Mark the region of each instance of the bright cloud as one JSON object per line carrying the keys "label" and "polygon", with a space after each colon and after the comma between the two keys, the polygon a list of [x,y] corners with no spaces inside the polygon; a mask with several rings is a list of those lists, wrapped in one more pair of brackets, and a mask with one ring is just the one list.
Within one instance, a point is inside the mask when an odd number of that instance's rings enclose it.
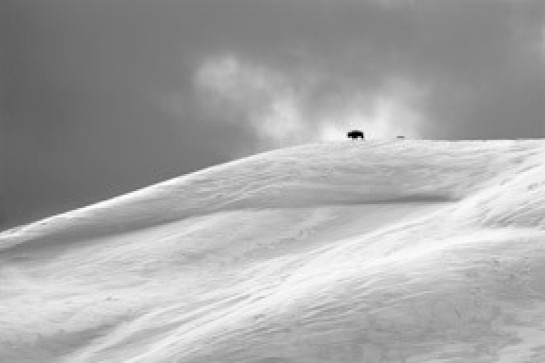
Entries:
{"label": "bright cloud", "polygon": [[279,144],[291,143],[296,142],[305,127],[301,105],[303,96],[285,76],[272,70],[246,61],[242,61],[233,56],[223,56],[205,61],[198,70],[195,80],[198,89],[201,93],[201,100],[205,102],[205,107],[215,113],[217,118],[224,122],[243,122],[245,126],[250,127],[261,140]]}
{"label": "bright cloud", "polygon": [[336,111],[337,122],[331,120],[332,116],[328,115],[322,121],[321,138],[325,140],[332,140],[343,138],[347,129],[360,129],[364,130],[367,138],[393,138],[399,135],[415,138],[420,137],[419,132],[422,128],[425,119],[420,110],[424,107],[424,102],[428,93],[426,88],[417,88],[407,81],[395,80],[390,80],[380,89],[370,96],[364,95],[354,95],[344,102],[344,108]]}
{"label": "bright cloud", "polygon": [[380,89],[371,91],[360,89],[352,84],[343,84],[341,80],[333,79],[334,84],[341,83],[341,87],[336,87],[334,91],[324,90],[326,81],[330,81],[333,76],[315,73],[308,70],[302,73],[282,71],[231,55],[208,58],[199,67],[195,76],[195,85],[203,105],[203,110],[210,113],[219,122],[242,123],[243,127],[251,129],[263,146],[282,146],[314,141],[328,141],[345,139],[346,130],[355,128],[364,130],[368,138],[392,138],[398,135],[405,135],[409,137],[418,137],[418,131],[424,121],[421,111],[428,92],[406,80],[393,78],[385,81]]}

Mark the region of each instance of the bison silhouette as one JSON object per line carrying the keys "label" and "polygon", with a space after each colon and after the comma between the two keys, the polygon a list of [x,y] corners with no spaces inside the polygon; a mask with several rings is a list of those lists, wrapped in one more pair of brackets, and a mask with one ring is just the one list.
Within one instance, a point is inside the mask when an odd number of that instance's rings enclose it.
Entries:
{"label": "bison silhouette", "polygon": [[360,138],[363,140],[365,139],[363,131],[357,130],[352,130],[347,133],[347,137],[352,139],[355,140],[359,138]]}

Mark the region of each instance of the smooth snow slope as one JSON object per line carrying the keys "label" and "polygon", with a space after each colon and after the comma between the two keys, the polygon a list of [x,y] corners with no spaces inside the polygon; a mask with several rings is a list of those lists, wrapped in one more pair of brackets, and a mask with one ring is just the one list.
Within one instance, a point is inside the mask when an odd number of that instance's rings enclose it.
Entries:
{"label": "smooth snow slope", "polygon": [[0,362],[229,363],[520,362],[545,362],[545,142],[533,140],[472,142],[403,141],[316,144],[265,153],[184,176],[114,199],[0,234]]}

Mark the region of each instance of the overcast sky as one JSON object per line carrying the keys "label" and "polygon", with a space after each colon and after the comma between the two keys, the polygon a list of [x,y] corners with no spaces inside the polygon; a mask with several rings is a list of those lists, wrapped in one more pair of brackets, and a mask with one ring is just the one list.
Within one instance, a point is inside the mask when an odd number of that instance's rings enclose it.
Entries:
{"label": "overcast sky", "polygon": [[1,121],[3,166],[0,183],[4,225],[13,225],[108,198],[156,182],[267,149],[316,141],[342,140],[347,129],[362,128],[369,138],[392,138],[397,135],[433,139],[480,139],[545,137],[545,0],[502,0],[421,0],[10,0],[4,1],[1,58],[3,95]]}

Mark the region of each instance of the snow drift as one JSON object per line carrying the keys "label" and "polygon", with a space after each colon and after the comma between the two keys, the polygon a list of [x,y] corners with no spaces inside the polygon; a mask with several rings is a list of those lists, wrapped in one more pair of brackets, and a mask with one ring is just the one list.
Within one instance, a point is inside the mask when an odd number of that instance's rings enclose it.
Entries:
{"label": "snow drift", "polygon": [[0,362],[260,363],[491,362],[545,362],[545,142],[537,140],[452,142],[403,140],[314,144],[265,153],[190,174],[107,201],[0,233]]}

